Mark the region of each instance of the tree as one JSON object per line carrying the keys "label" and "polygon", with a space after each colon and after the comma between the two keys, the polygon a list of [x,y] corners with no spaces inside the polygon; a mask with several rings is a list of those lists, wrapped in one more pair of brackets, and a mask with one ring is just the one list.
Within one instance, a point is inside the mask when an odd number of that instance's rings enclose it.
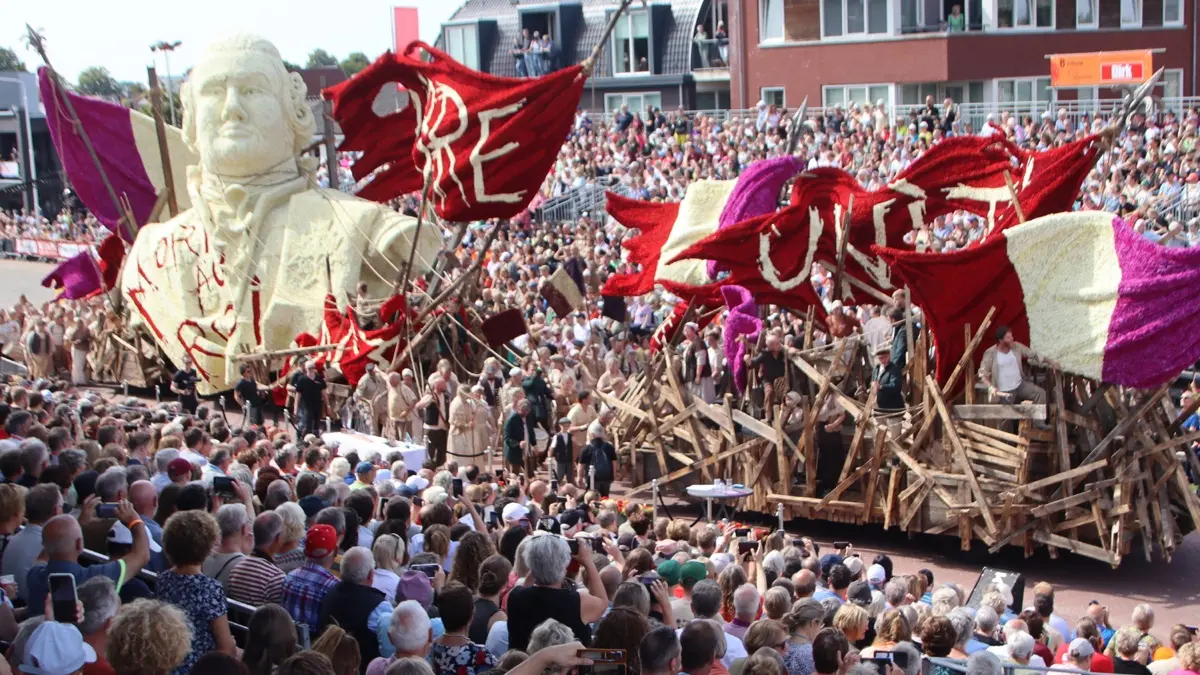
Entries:
{"label": "tree", "polygon": [[318,48],[309,53],[307,64],[306,68],[313,68],[325,66],[333,66],[335,67],[339,65],[337,59],[323,49]]}
{"label": "tree", "polygon": [[19,58],[14,50],[4,47],[0,47],[0,72],[23,72],[27,70],[25,65]]}
{"label": "tree", "polygon": [[115,98],[121,96],[122,88],[105,67],[89,67],[81,72],[78,79],[78,90],[81,94],[106,98]]}
{"label": "tree", "polygon": [[302,69],[300,66],[296,64],[286,60],[283,61],[286,70],[290,72],[294,72]]}
{"label": "tree", "polygon": [[370,62],[365,54],[361,52],[352,52],[341,64],[342,69],[346,75],[352,77],[368,66]]}

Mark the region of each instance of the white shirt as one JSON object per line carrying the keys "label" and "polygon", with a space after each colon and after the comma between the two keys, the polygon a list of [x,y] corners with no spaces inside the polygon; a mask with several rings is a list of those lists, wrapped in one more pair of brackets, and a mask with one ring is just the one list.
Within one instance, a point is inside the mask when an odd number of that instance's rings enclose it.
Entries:
{"label": "white shirt", "polygon": [[996,350],[996,359],[997,381],[995,385],[1001,392],[1010,392],[1016,389],[1021,383],[1022,379],[1016,356],[1011,350],[1007,353]]}
{"label": "white shirt", "polygon": [[375,568],[374,573],[372,587],[384,593],[390,603],[395,603],[395,595],[399,580],[398,575],[392,571],[380,568]]}
{"label": "white shirt", "polygon": [[[1015,663],[1011,656],[1008,645],[995,646],[989,647],[985,650],[995,655],[1003,662]],[[1046,668],[1044,659],[1036,654],[1031,654],[1028,665],[1033,667]]]}
{"label": "white shirt", "polygon": [[180,457],[189,461],[193,466],[204,467],[208,464],[208,460],[197,452],[189,448],[185,448],[180,451]]}

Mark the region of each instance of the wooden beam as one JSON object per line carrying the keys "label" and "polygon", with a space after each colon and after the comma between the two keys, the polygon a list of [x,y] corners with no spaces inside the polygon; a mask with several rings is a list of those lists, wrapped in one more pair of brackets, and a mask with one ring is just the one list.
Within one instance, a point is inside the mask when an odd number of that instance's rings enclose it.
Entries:
{"label": "wooden beam", "polygon": [[936,383],[931,376],[927,376],[927,385],[930,389],[933,399],[943,423],[943,432],[951,444],[953,450],[967,477],[967,480],[976,501],[983,507],[981,513],[990,533],[997,533],[997,526],[989,508],[986,508],[987,500],[976,478],[956,430],[952,419]]}
{"label": "wooden beam", "polygon": [[954,405],[955,418],[967,420],[977,420],[981,419],[994,420],[1017,420],[1022,419],[1043,420],[1047,419],[1047,406],[1043,404],[1023,403],[1019,404],[998,404]]}
{"label": "wooden beam", "polygon": [[1041,518],[1067,509],[1071,507],[1094,501],[1098,499],[1099,495],[1097,491],[1093,489],[1066,498],[1033,508],[1030,512],[1034,517]]}
{"label": "wooden beam", "polygon": [[873,386],[861,416],[858,420],[850,447],[846,455],[839,477],[839,483],[845,480],[848,475],[861,447],[868,424],[871,420],[875,408],[877,393]]}
{"label": "wooden beam", "polygon": [[1059,535],[1053,534],[1044,530],[1038,530],[1033,533],[1034,540],[1049,546],[1066,549],[1074,553],[1115,565],[1116,561],[1112,553],[1098,546],[1088,544]]}
{"label": "wooden beam", "polygon": [[866,490],[863,499],[864,505],[864,511],[859,524],[866,524],[869,520],[873,509],[879,474],[884,452],[886,436],[888,432],[886,426],[878,429],[873,448],[871,459],[871,468],[868,473]]}
{"label": "wooden beam", "polygon": [[1018,493],[1029,493],[1047,487],[1060,484],[1065,480],[1069,478],[1076,478],[1101,469],[1108,465],[1108,460],[1101,460],[1084,464],[1074,468],[1033,482],[1018,486],[1015,491]]}
{"label": "wooden beam", "polygon": [[[766,497],[768,502],[772,502],[802,506],[813,506],[822,502],[818,498],[768,493]],[[864,505],[860,502],[842,501],[831,501],[824,505],[828,508],[861,511]]]}
{"label": "wooden beam", "polygon": [[[667,484],[692,472],[738,454],[744,452],[755,444],[762,443],[761,439],[756,439],[751,442],[732,447],[720,453],[711,456],[693,464],[671,472],[658,478],[660,486]],[[643,492],[651,488],[651,482],[630,489],[629,496]]]}

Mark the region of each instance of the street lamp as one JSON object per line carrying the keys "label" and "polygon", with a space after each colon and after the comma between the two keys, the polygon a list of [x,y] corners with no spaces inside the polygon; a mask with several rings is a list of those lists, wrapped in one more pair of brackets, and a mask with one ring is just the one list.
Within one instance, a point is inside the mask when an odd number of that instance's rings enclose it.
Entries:
{"label": "street lamp", "polygon": [[181,45],[181,41],[168,42],[166,41],[160,41],[149,46],[152,52],[163,52],[167,74],[169,107],[172,125],[176,125],[176,119],[174,103],[174,97],[172,94],[173,86],[173,81],[171,75],[170,60],[170,53],[174,51],[177,47]]}
{"label": "street lamp", "polygon": [[39,213],[39,196],[37,182],[36,160],[33,149],[33,142],[30,119],[30,113],[24,80],[16,78],[0,77],[0,82],[13,83],[18,85],[20,92],[22,117],[24,117],[25,135],[25,141],[20,143],[22,151],[27,158],[27,166],[29,174],[28,179],[32,187],[32,204],[27,206],[29,212],[36,217]]}

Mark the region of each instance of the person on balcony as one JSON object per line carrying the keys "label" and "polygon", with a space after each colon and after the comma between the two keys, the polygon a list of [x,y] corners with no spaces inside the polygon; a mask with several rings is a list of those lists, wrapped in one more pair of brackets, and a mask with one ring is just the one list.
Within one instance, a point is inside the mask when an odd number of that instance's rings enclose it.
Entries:
{"label": "person on balcony", "polygon": [[715,33],[715,37],[717,44],[722,66],[728,66],[728,34],[724,22],[720,21],[717,25],[717,29]]}
{"label": "person on balcony", "polygon": [[521,38],[518,39],[510,53],[514,58],[516,62],[516,72],[518,77],[527,77],[530,75],[526,61],[526,57],[530,40],[528,29],[523,29]]}
{"label": "person on balcony", "polygon": [[699,55],[700,68],[706,69],[711,67],[709,50],[710,42],[704,27],[702,24],[697,24],[696,31],[693,40]]}
{"label": "person on balcony", "polygon": [[963,14],[961,5],[956,4],[952,6],[951,12],[947,17],[947,26],[949,32],[965,32],[966,28],[965,19],[965,15]]}

